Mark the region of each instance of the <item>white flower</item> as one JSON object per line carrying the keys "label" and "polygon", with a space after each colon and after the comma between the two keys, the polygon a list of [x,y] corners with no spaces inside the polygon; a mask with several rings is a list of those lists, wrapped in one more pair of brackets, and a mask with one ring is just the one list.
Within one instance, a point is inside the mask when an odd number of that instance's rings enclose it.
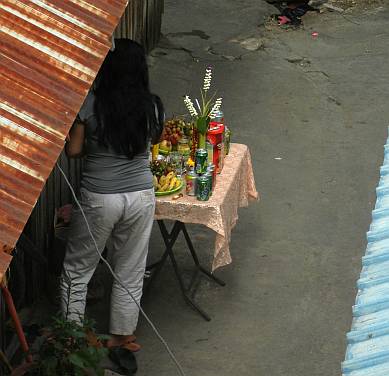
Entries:
{"label": "white flower", "polygon": [[184,98],[184,102],[189,112],[192,117],[198,116],[197,110],[196,110],[192,101],[188,95],[187,94]]}
{"label": "white flower", "polygon": [[221,107],[222,103],[222,98],[220,97],[221,98],[217,98],[209,114],[210,119],[211,118],[215,118],[217,114]]}
{"label": "white flower", "polygon": [[206,73],[205,74],[203,88],[204,92],[206,92],[210,89],[211,85],[212,77],[212,70],[210,67],[206,69]]}

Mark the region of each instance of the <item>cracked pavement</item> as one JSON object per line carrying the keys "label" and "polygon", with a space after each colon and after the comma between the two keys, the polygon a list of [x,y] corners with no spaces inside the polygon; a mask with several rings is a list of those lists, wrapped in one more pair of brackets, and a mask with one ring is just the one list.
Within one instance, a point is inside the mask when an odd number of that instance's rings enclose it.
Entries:
{"label": "cracked pavement", "polygon": [[[168,115],[185,113],[181,96],[197,92],[205,66],[211,64],[215,70],[215,86],[225,99],[224,112],[233,133],[233,141],[250,145],[258,189],[263,197],[260,203],[240,211],[240,219],[232,235],[232,264],[215,273],[228,283],[224,289],[204,280],[200,284],[195,298],[214,319],[206,323],[183,302],[168,264],[143,305],[171,346],[189,376],[237,376],[335,376],[340,374],[340,363],[345,353],[345,333],[350,329],[352,304],[355,298],[355,285],[365,247],[365,233],[368,228],[387,129],[389,113],[388,9],[384,8],[357,9],[341,13],[308,14],[304,18],[304,29],[286,31],[263,21],[276,10],[260,0],[167,0],[161,45],[151,53],[150,60],[153,90],[162,96]],[[139,376],[171,376],[177,374],[173,364],[159,342],[142,319],[138,334],[143,349],[139,356]],[[197,226],[189,226],[204,263],[209,264],[213,243],[211,233]],[[189,280],[192,266],[181,242],[178,246],[179,262]],[[151,246],[151,258],[157,257],[163,248],[158,232],[154,230]]]}

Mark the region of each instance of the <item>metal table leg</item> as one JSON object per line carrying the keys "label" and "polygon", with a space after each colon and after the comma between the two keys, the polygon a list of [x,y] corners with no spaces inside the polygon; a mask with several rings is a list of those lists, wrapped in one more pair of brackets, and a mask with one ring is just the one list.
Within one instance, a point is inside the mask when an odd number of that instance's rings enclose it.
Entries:
{"label": "metal table leg", "polygon": [[199,261],[197,254],[195,250],[192,242],[186,228],[185,224],[180,222],[181,226],[181,229],[184,235],[187,244],[195,264],[198,269],[204,274],[217,283],[222,286],[225,286],[226,284],[225,282],[216,277],[202,266]]}
{"label": "metal table leg", "polygon": [[208,314],[194,302],[188,294],[188,289],[186,289],[182,276],[179,269],[178,264],[173,251],[173,247],[177,239],[180,232],[182,231],[194,262],[197,269],[221,286],[225,286],[225,282],[222,281],[214,276],[203,267],[200,263],[198,257],[184,223],[176,220],[170,233],[168,231],[165,224],[162,220],[157,220],[166,248],[165,251],[161,259],[156,263],[148,267],[149,271],[151,267],[156,269],[153,274],[152,279],[159,273],[168,256],[172,263],[173,269],[179,284],[180,289],[185,301],[207,321],[211,320]]}
{"label": "metal table leg", "polygon": [[[165,263],[169,255],[166,249],[160,260],[146,267],[147,272],[153,271],[152,275],[147,285],[146,290],[146,294],[151,287],[152,282],[157,276],[161,270]],[[180,232],[180,229],[178,223],[175,223],[169,235],[165,225],[163,230],[160,225],[160,229],[166,248],[168,243],[171,243],[171,247],[173,246]]]}

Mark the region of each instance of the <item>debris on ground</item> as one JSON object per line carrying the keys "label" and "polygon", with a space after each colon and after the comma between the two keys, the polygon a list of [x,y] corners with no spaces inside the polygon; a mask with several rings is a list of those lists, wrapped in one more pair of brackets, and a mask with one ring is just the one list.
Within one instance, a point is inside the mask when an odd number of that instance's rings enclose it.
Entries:
{"label": "debris on ground", "polygon": [[285,2],[280,2],[273,0],[267,0],[279,9],[280,14],[275,14],[271,17],[278,22],[278,25],[285,27],[291,26],[294,27],[299,27],[302,22],[301,18],[309,11],[319,12],[319,10],[313,7],[309,4],[309,0],[293,0]]}
{"label": "debris on ground", "polygon": [[276,7],[280,12],[280,14],[273,14],[270,18],[273,22],[277,23],[280,27],[285,29],[292,28],[299,28],[302,24],[302,18],[308,11],[312,11],[322,13],[327,11],[341,13],[349,11],[354,8],[363,7],[367,9],[373,6],[382,6],[385,0],[265,0],[270,4]]}
{"label": "debris on ground", "polygon": [[327,9],[331,11],[342,12],[344,12],[344,9],[334,5],[330,3],[324,3],[322,6]]}

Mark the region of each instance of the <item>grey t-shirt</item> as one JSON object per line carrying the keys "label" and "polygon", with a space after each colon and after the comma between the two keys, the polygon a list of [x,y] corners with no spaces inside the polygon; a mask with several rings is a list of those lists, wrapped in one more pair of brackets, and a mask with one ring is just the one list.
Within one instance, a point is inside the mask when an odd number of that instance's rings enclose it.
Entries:
{"label": "grey t-shirt", "polygon": [[82,187],[92,192],[107,194],[117,193],[132,192],[150,189],[153,187],[152,174],[149,165],[149,154],[147,150],[143,153],[137,155],[131,160],[126,156],[117,154],[111,147],[106,147],[99,145],[96,134],[97,121],[94,109],[94,104],[95,98],[92,91],[90,91],[81,108],[79,114],[80,119],[85,125],[86,149],[86,153],[81,183]]}

